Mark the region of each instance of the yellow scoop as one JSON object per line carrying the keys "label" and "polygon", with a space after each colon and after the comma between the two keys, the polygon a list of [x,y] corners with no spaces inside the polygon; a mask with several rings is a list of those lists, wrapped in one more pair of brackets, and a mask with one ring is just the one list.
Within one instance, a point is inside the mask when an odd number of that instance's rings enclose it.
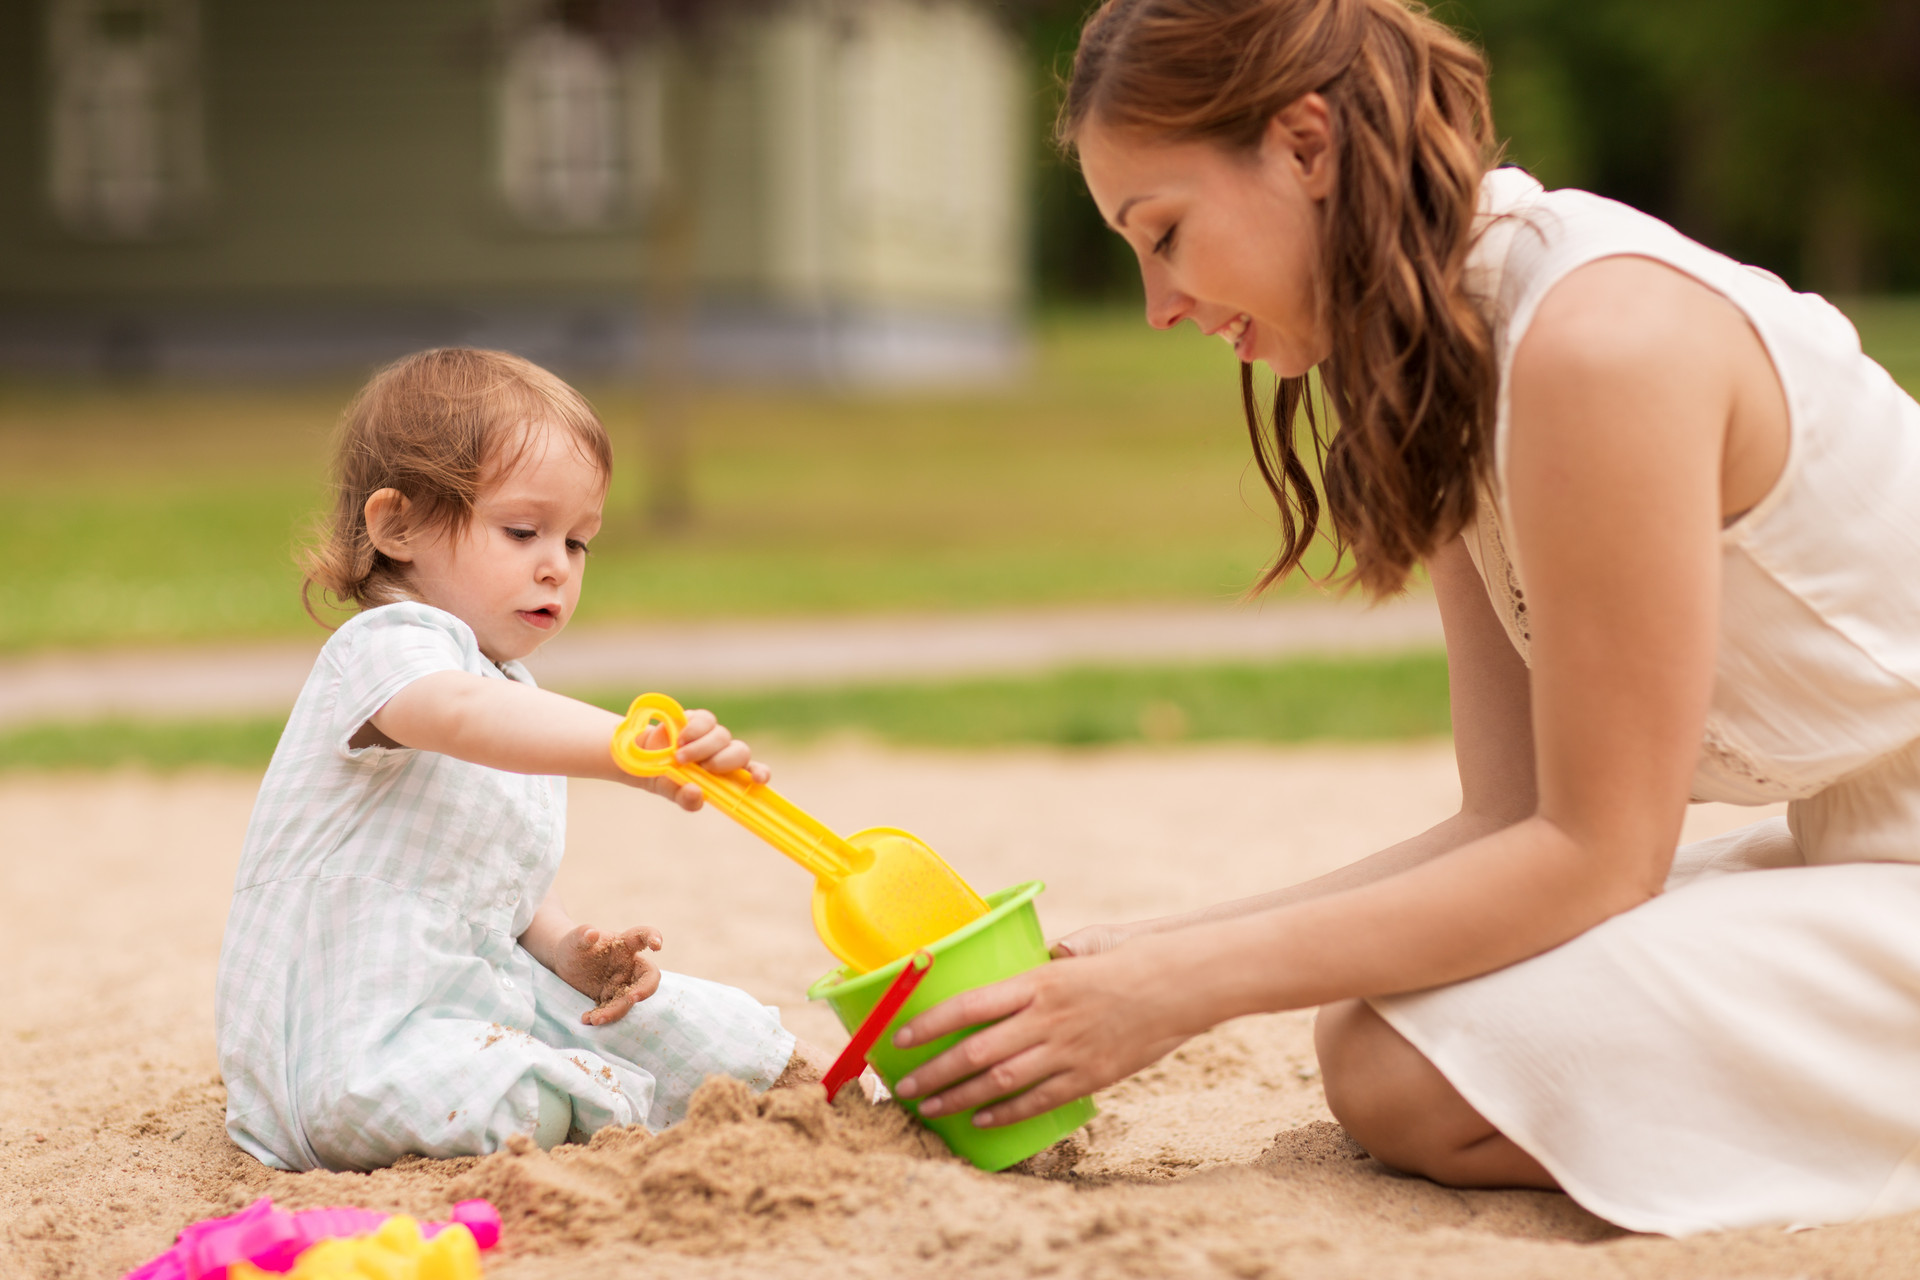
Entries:
{"label": "yellow scoop", "polygon": [[[766,785],[755,783],[746,769],[723,775],[673,758],[686,720],[684,709],[666,694],[648,693],[635,699],[612,741],[612,756],[623,770],[636,776],[664,776],[681,785],[698,784],[708,801],[815,875],[812,911],[817,934],[833,955],[860,972],[874,971],[988,913],[987,903],[925,843],[902,829],[871,828],[844,839]],[[655,727],[664,729],[665,745],[651,750],[642,744]]]}

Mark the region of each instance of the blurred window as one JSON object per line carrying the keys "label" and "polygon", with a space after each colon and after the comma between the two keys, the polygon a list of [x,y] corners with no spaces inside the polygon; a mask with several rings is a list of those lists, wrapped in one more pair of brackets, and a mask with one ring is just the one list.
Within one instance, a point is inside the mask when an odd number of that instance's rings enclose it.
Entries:
{"label": "blurred window", "polygon": [[599,41],[556,22],[536,25],[516,41],[507,58],[501,95],[500,172],[505,200],[516,214],[532,225],[562,230],[587,229],[608,225],[621,214],[627,174],[620,73],[613,56]]}
{"label": "blurred window", "polygon": [[195,208],[204,189],[205,165],[198,79],[198,17],[194,0],[51,0],[49,26],[50,87],[49,194],[56,214],[71,231],[120,239],[140,239],[159,233]]}

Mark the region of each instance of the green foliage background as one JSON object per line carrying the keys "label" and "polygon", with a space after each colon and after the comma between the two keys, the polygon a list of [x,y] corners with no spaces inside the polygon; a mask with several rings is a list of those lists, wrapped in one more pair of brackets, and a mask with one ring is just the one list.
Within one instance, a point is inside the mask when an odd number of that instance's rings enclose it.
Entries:
{"label": "green foliage background", "polygon": [[[686,701],[715,709],[733,729],[764,746],[850,733],[899,744],[970,748],[1028,745],[1091,747],[1123,743],[1227,740],[1249,742],[1357,741],[1439,736],[1450,731],[1446,662],[1438,653],[1352,659],[1302,659],[1276,663],[1066,671],[1037,677],[712,695],[687,690]],[[154,723],[131,721],[44,724],[0,731],[0,771],[113,768],[264,767],[283,727],[278,716]],[[629,693],[595,699],[610,709],[624,710]]]}
{"label": "green foliage background", "polygon": [[[1920,290],[1920,76],[1920,6],[1909,0],[1442,0],[1432,12],[1482,45],[1490,60],[1496,126],[1509,143],[1509,156],[1550,185],[1586,188],[1634,204],[1725,253],[1772,269],[1799,286],[1835,295]],[[1138,294],[1130,255],[1102,229],[1075,171],[1037,141],[1036,278],[1044,297],[1117,298]],[[1025,29],[1035,68],[1036,139],[1050,115],[1087,6],[1077,0],[1009,0]]]}

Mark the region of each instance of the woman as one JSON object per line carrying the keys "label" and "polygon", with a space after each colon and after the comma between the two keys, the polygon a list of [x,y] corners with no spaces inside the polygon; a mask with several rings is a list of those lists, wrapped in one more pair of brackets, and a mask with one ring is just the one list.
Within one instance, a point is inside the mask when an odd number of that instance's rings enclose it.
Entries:
{"label": "woman", "polygon": [[[1191,322],[1235,345],[1259,464],[1283,510],[1283,546],[1262,587],[1293,570],[1322,517],[1349,550],[1359,584],[1384,596],[1425,565],[1445,623],[1463,806],[1435,828],[1310,884],[1180,917],[1084,931],[1056,948],[1071,959],[947,1002],[903,1029],[906,1044],[999,1019],[901,1083],[936,1114],[999,1099],[978,1122],[1007,1123],[1118,1081],[1203,1029],[1242,1014],[1314,1006],[1329,1106],[1354,1136],[1385,1163],[1457,1186],[1556,1186],[1623,1227],[1675,1234],[1754,1224],[1832,1222],[1920,1207],[1920,762],[1920,408],[1867,358],[1840,313],[1621,205],[1488,167],[1493,150],[1482,60],[1451,32],[1391,0],[1107,0],[1084,29],[1061,125],[1104,217],[1139,253],[1152,324]],[[1790,815],[1675,852],[1688,799],[1790,804]],[[1324,447],[1324,518],[1292,430],[1316,367],[1339,424]],[[1259,420],[1249,374],[1256,359],[1280,377],[1272,418]]]}

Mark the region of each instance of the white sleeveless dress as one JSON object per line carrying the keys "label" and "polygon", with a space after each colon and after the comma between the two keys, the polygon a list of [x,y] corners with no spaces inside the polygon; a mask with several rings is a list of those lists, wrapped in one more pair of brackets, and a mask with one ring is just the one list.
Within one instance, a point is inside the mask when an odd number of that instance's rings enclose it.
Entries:
{"label": "white sleeveless dress", "polygon": [[1517,169],[1488,174],[1481,203],[1491,217],[1473,255],[1470,282],[1489,301],[1501,363],[1494,487],[1464,539],[1517,650],[1530,653],[1524,562],[1502,513],[1512,357],[1543,297],[1571,270],[1621,254],[1653,259],[1691,275],[1740,307],[1764,343],[1783,387],[1790,417],[1790,459],[1772,492],[1721,534],[1723,578],[1715,685],[1694,780],[1694,798],[1752,805],[1789,800],[1789,814],[1680,850],[1664,894],[1543,955],[1462,984],[1372,1002],[1488,1120],[1545,1166],[1578,1203],[1628,1229],[1677,1235],[1741,1226],[1826,1224],[1920,1209],[1920,738],[1920,406],[1862,352],[1853,326],[1830,304],[1692,242],[1658,220],[1582,191],[1546,191]]}

